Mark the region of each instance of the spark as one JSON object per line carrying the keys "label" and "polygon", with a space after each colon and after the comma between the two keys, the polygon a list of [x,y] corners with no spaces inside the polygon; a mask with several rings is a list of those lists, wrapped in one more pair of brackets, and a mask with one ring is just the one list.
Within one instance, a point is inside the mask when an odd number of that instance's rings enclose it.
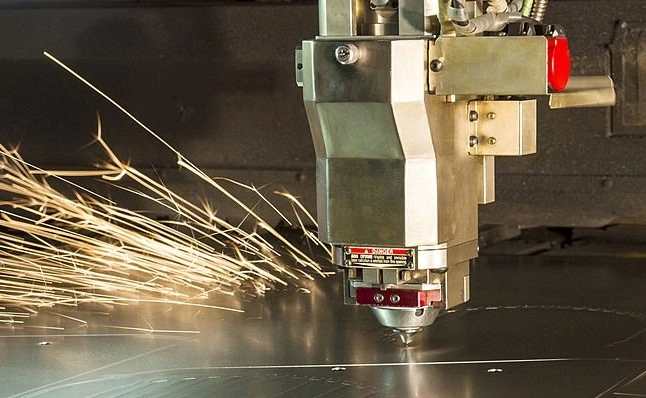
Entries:
{"label": "spark", "polygon": [[[252,294],[263,294],[270,286],[295,284],[301,277],[312,278],[310,274],[321,274],[321,266],[282,236],[275,237],[286,247],[288,256],[283,259],[276,248],[255,231],[247,232],[220,219],[206,207],[201,207],[175,193],[116,157],[102,137],[98,135],[97,141],[104,149],[111,162],[104,165],[104,174],[93,172],[91,176],[120,175],[136,183],[136,188],[127,190],[142,198],[166,205],[166,209],[175,213],[177,219],[170,223],[153,220],[137,212],[100,199],[98,195],[66,195],[47,182],[54,172],[36,168],[22,159],[18,153],[0,145],[0,191],[11,194],[13,199],[0,202],[0,300],[3,307],[0,313],[8,316],[0,317],[4,323],[18,321],[18,314],[6,308],[19,308],[28,312],[55,306],[77,306],[84,303],[102,303],[116,306],[143,303],[161,303],[240,312],[240,309],[200,302],[216,293],[231,295],[248,285]],[[271,229],[265,221],[258,223],[258,228],[265,230]],[[61,316],[86,324],[83,320],[57,313]]]}
{"label": "spark", "polygon": [[125,326],[111,325],[99,325],[99,327],[104,328],[115,329],[136,331],[143,332],[150,334],[200,334],[200,332],[195,330],[183,330],[179,329],[175,330],[171,329],[155,329],[150,326],[150,324],[148,328],[136,327]]}
{"label": "spark", "polygon": [[[219,191],[229,199],[244,210],[249,215],[265,226],[265,229],[272,235],[285,243],[288,247],[299,255],[307,258],[309,257],[290,243],[285,241],[284,237],[272,227],[266,224],[263,219],[244,203],[196,166],[176,149],[155,132],[142,122],[110,96],[52,55],[44,51],[44,55],[105,99],[109,102],[164,146],[177,156],[177,164],[181,167],[183,167],[206,183]],[[318,271],[321,276],[324,276],[316,262],[310,262],[309,265]],[[114,162],[118,162],[117,158],[112,151],[107,151]],[[99,134],[99,140],[102,140]],[[251,187],[248,188],[253,191]]]}
{"label": "spark", "polygon": [[83,325],[87,325],[87,321],[74,317],[60,313],[52,312],[52,314],[68,319],[72,320],[79,323]]}
{"label": "spark", "polygon": [[41,329],[50,330],[57,330],[59,331],[66,330],[62,327],[44,326],[32,325],[26,325],[22,327],[25,328]]}
{"label": "spark", "polygon": [[[259,188],[227,179],[210,177],[115,101],[50,54],[44,54],[110,102],[176,155],[178,165],[208,187],[213,188],[244,211],[255,226],[249,231],[218,217],[211,204],[191,200],[174,192],[160,180],[152,178],[118,157],[104,138],[99,115],[95,142],[104,152],[106,161],[94,170],[45,170],[23,159],[17,148],[11,149],[0,144],[0,193],[9,198],[0,202],[0,324],[22,324],[23,320],[45,308],[74,307],[88,303],[103,304],[114,307],[148,303],[158,303],[237,312],[242,310],[212,302],[219,297],[231,296],[240,291],[260,295],[277,286],[298,286],[299,280],[329,276],[320,264],[261,217],[256,207],[262,202],[289,225],[294,225]],[[170,222],[155,220],[138,211],[126,208],[76,182],[88,178],[102,182],[161,208],[172,215]],[[304,206],[290,193],[277,193],[277,197],[288,200],[305,240],[324,249],[329,255],[329,250],[305,224],[316,222]],[[253,194],[257,204],[249,204],[229,192],[222,183],[232,184]],[[55,312],[59,316],[87,326],[84,320]],[[56,179],[56,186],[49,183]],[[154,331],[168,333],[178,331]]]}

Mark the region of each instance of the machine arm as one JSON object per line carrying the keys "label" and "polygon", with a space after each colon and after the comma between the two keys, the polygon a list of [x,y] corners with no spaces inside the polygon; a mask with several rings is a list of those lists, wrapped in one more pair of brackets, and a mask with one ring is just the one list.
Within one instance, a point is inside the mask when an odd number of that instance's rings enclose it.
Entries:
{"label": "machine arm", "polygon": [[[317,157],[317,206],[320,239],[333,245],[333,260],[344,272],[345,303],[369,306],[382,324],[398,331],[406,344],[421,327],[430,325],[441,311],[469,301],[469,261],[477,256],[478,205],[494,201],[494,156],[523,156],[536,152],[536,97],[550,95],[566,88],[570,72],[568,43],[562,29],[520,15],[520,1],[505,2],[503,11],[500,1],[410,0],[319,0],[320,37],[304,42],[297,54],[297,79],[303,88],[303,96]],[[585,87],[572,94],[565,104],[607,105],[614,101],[614,91],[595,88],[596,98]]]}

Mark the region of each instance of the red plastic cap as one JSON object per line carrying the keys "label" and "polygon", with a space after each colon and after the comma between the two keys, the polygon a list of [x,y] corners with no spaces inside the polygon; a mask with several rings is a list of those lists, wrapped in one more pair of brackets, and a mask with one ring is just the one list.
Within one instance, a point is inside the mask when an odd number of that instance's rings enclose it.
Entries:
{"label": "red plastic cap", "polygon": [[571,60],[568,42],[568,39],[564,37],[559,37],[555,38],[548,38],[548,83],[551,89],[555,91],[561,91],[566,88],[571,72]]}

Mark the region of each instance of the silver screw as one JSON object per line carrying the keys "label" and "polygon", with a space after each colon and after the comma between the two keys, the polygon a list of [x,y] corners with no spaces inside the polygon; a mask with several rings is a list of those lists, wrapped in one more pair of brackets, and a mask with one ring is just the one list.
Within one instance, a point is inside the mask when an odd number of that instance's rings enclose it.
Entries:
{"label": "silver screw", "polygon": [[344,44],[339,46],[335,50],[335,57],[338,62],[344,65],[354,64],[358,60],[359,56],[359,49],[355,45],[351,44]]}
{"label": "silver screw", "polygon": [[479,117],[479,115],[477,111],[473,110],[472,109],[469,113],[469,121],[472,122],[478,121]]}
{"label": "silver screw", "polygon": [[430,63],[430,68],[432,72],[438,72],[442,70],[443,66],[443,62],[438,59],[432,59]]}
{"label": "silver screw", "polygon": [[470,147],[474,147],[478,145],[478,137],[476,136],[470,136],[469,139],[469,145]]}
{"label": "silver screw", "polygon": [[392,294],[390,298],[391,303],[395,304],[399,303],[401,299],[399,295],[397,294]]}
{"label": "silver screw", "polygon": [[381,303],[383,302],[385,298],[383,294],[381,293],[376,293],[374,296],[374,301],[377,303]]}
{"label": "silver screw", "polygon": [[496,138],[494,137],[489,137],[487,141],[489,145],[495,145],[497,142]]}

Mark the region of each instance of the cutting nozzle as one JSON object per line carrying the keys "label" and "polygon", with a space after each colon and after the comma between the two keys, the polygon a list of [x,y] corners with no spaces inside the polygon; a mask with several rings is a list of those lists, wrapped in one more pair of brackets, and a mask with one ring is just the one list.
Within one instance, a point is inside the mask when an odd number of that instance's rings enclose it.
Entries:
{"label": "cutting nozzle", "polygon": [[408,345],[413,341],[413,336],[419,332],[422,328],[431,325],[440,313],[441,309],[430,306],[426,307],[410,308],[378,307],[370,307],[381,325],[392,328],[397,333],[404,344]]}
{"label": "cutting nozzle", "polygon": [[410,345],[413,341],[414,336],[422,329],[420,328],[410,328],[402,329],[396,328],[392,330],[397,334],[401,341],[404,345]]}

